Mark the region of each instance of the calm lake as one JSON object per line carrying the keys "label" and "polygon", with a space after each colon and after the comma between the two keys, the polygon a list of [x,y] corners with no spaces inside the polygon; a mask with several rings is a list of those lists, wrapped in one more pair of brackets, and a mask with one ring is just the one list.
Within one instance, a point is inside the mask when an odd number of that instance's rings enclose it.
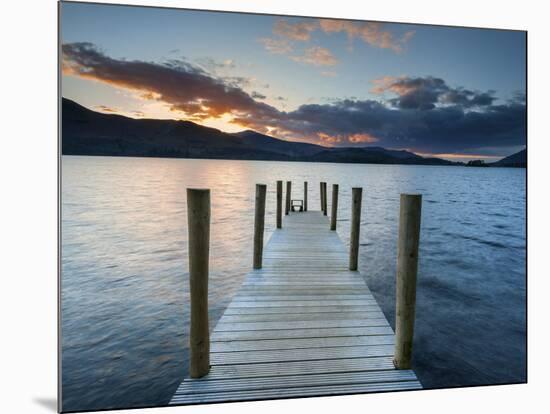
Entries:
{"label": "calm lake", "polygon": [[423,202],[414,357],[414,369],[425,388],[518,382],[526,381],[526,193],[524,169],[244,161],[62,156],[62,379],[64,411],[160,405],[166,404],[187,372],[189,303],[188,291],[186,187],[210,188],[212,200],[210,297],[211,329],[215,325],[251,267],[255,183],[267,183],[266,239],[275,226],[276,180],[293,180],[292,198],[303,198],[303,181],[309,181],[309,210],[320,210],[319,181],[328,182],[330,208],[331,183],[340,183],[338,233],[346,244],[349,239],[350,196],[352,186],[363,186],[360,270],[393,328],[396,254],[399,196],[403,191],[423,193]]}

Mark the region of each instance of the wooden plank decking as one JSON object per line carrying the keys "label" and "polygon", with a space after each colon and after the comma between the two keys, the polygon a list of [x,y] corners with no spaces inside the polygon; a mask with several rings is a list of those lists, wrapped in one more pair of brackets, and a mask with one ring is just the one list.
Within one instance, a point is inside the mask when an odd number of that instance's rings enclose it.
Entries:
{"label": "wooden plank decking", "polygon": [[335,231],[330,231],[328,219],[316,210],[286,215],[283,227],[273,233],[264,251],[263,268],[250,272],[211,335],[211,369],[209,374],[199,379],[184,379],[169,404],[190,404],[212,402],[257,400],[306,396],[316,396],[417,389],[422,387],[413,370],[396,370],[393,365],[394,333],[359,273],[348,270],[348,251]]}

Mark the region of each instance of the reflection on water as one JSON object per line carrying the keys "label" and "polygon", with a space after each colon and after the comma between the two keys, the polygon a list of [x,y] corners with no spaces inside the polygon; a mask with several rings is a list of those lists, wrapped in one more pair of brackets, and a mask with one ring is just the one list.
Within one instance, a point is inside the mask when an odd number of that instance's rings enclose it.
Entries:
{"label": "reflection on water", "polygon": [[275,224],[275,180],[293,180],[293,198],[302,198],[303,180],[309,181],[309,209],[319,209],[319,180],[340,184],[338,233],[348,243],[351,187],[364,187],[360,261],[360,269],[393,327],[394,317],[394,286],[399,193],[418,192],[424,194],[415,345],[415,370],[426,388],[525,381],[525,170],[508,169],[308,163],[64,156],[62,162],[62,297],[63,395],[64,411],[166,404],[187,371],[188,295],[186,207],[185,192],[187,187],[210,187],[212,202],[210,300],[212,329],[251,266],[254,192],[255,183],[267,183],[266,232],[272,231]]}

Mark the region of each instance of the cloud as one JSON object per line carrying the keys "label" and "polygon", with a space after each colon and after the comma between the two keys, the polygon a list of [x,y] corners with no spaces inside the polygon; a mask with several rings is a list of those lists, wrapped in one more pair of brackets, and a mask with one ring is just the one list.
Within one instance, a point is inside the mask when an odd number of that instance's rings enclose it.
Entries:
{"label": "cloud", "polygon": [[337,143],[341,143],[343,138],[339,135],[330,135],[322,132],[318,132],[317,135],[320,141],[323,143],[332,145]]}
{"label": "cloud", "polygon": [[274,25],[273,29],[273,33],[276,35],[294,40],[301,41],[306,41],[310,40],[311,33],[318,28],[318,23],[315,21],[303,21],[295,23],[290,23],[286,20],[282,19],[278,19]]}
{"label": "cloud", "polygon": [[[383,23],[373,22],[355,22],[344,20],[325,19],[300,21],[292,23],[284,19],[278,19],[273,26],[274,38],[262,38],[258,39],[269,53],[273,54],[290,55],[294,50],[294,43],[299,42],[308,42],[311,38],[313,31],[320,30],[326,34],[345,32],[351,44],[347,49],[352,50],[351,42],[357,38],[372,46],[390,50],[399,53],[414,35],[414,31],[407,31],[400,38],[396,38],[391,31],[384,29]],[[303,55],[289,56],[293,61],[317,65],[335,65],[337,61],[329,50],[318,46],[307,49]]]}
{"label": "cloud", "polygon": [[493,95],[495,91],[481,92],[483,93],[468,90],[461,88],[456,89],[450,89],[439,98],[440,102],[444,103],[455,104],[459,104],[466,107],[481,106],[487,106],[491,105],[496,98]]}
{"label": "cloud", "polygon": [[291,53],[293,49],[291,43],[286,39],[261,38],[257,40],[263,44],[265,49],[272,54],[286,54]]}
{"label": "cloud", "polygon": [[253,79],[247,77],[233,76],[218,76],[218,79],[222,80],[225,84],[232,86],[236,88],[241,88],[249,86],[253,83]]}
{"label": "cloud", "polygon": [[386,29],[384,23],[374,22],[359,22],[346,20],[326,19],[312,20],[310,19],[293,23],[283,19],[278,19],[273,26],[273,33],[277,36],[296,41],[309,41],[313,32],[318,29],[327,34],[345,32],[351,41],[357,38],[370,45],[375,47],[392,50],[395,52],[401,52],[414,35],[414,31],[406,31],[400,38],[396,38],[392,32]]}
{"label": "cloud", "polygon": [[413,31],[408,31],[400,38],[396,39],[392,32],[385,30],[383,23],[373,22],[356,22],[344,20],[322,19],[319,22],[321,30],[329,34],[342,32],[346,33],[350,42],[357,38],[372,46],[384,49],[389,49],[398,53],[402,51],[405,46],[416,33]]}
{"label": "cloud", "polygon": [[403,109],[414,109],[427,110],[434,109],[437,104],[459,105],[466,108],[489,106],[495,101],[494,91],[481,92],[473,91],[463,88],[451,88],[443,79],[434,77],[418,77],[414,78],[401,76],[403,77],[384,77],[373,81],[374,86],[371,92],[381,94],[388,91],[398,96],[388,101],[394,106]]}
{"label": "cloud", "polygon": [[255,99],[262,99],[260,100],[266,99],[266,96],[256,91],[252,91],[251,93],[251,97]]}
{"label": "cloud", "polygon": [[380,140],[379,139],[367,133],[359,133],[351,135],[348,137],[348,141],[352,143],[372,143],[377,142]]}
{"label": "cloud", "polygon": [[[277,136],[304,140],[325,145],[348,146],[362,146],[376,142],[379,145],[392,148],[408,148],[415,151],[430,153],[458,153],[466,151],[476,151],[494,154],[498,148],[508,148],[526,145],[526,105],[518,101],[500,105],[489,105],[475,110],[459,105],[439,105],[430,110],[397,108],[384,102],[369,100],[346,99],[324,104],[312,104],[302,105],[294,111],[286,112],[275,118],[271,119],[270,130]],[[249,128],[256,129],[255,119],[249,119],[247,124]]]}
{"label": "cloud", "polygon": [[108,57],[91,43],[71,43],[62,45],[63,63],[63,73],[109,84],[115,87],[126,89],[140,93],[143,99],[161,101],[169,106],[171,110],[183,112],[188,119],[198,121],[210,118],[217,118],[227,114],[239,115],[253,113],[259,117],[268,117],[278,111],[268,105],[256,101],[235,82],[213,77],[201,68],[180,60],[171,60],[161,64],[136,60],[130,61]]}
{"label": "cloud", "polygon": [[222,61],[218,61],[210,57],[204,57],[197,60],[199,65],[210,71],[217,72],[215,71],[222,70],[233,69],[237,66],[234,61],[230,59],[227,59]]}
{"label": "cloud", "polygon": [[294,111],[287,113],[280,125],[272,125],[276,131],[282,130],[291,131],[290,135],[306,137],[313,142],[330,143],[334,145],[363,145],[374,142],[386,147],[395,148],[409,148],[416,151],[431,153],[444,153],[470,151],[475,149],[511,147],[525,145],[526,135],[526,112],[524,104],[517,102],[501,105],[486,106],[481,110],[469,110],[459,105],[439,106],[429,110],[394,108],[383,103],[371,100],[342,100],[327,104],[313,104],[303,105]]}
{"label": "cloud", "polygon": [[351,144],[357,144],[374,143],[379,141],[379,139],[369,134],[365,133],[359,133],[346,135],[344,134],[338,134],[330,135],[322,132],[318,132],[317,135],[322,143],[333,145],[342,143]]}
{"label": "cloud", "polygon": [[433,77],[417,78],[384,78],[375,82],[375,88],[382,99],[386,92],[396,96],[382,100],[336,99],[330,102],[304,104],[291,111],[282,111],[256,99],[236,84],[212,75],[200,68],[184,61],[174,60],[162,63],[117,59],[107,56],[91,43],[71,43],[62,45],[63,60],[62,65],[64,74],[100,82],[135,92],[145,100],[160,102],[183,114],[185,118],[196,121],[227,116],[233,124],[282,138],[338,146],[364,146],[375,142],[382,147],[405,148],[426,153],[459,153],[469,151],[479,153],[526,145],[526,106],[524,94],[519,93],[504,103],[498,103],[492,91],[480,92],[451,87],[442,79]]}
{"label": "cloud", "polygon": [[332,66],[337,65],[338,61],[332,54],[328,49],[319,46],[315,46],[306,49],[303,55],[297,56],[291,56],[291,59],[297,62],[314,65],[315,66]]}
{"label": "cloud", "polygon": [[296,62],[318,66],[331,66],[335,65],[339,62],[328,49],[319,46],[315,46],[305,49],[303,54],[299,55],[298,54],[290,55],[294,50],[294,48],[290,42],[286,39],[261,38],[259,40],[264,46],[269,53],[274,54],[287,55],[292,60]]}
{"label": "cloud", "polygon": [[319,73],[323,76],[328,77],[336,77],[337,75],[337,73],[333,71],[322,71]]}
{"label": "cloud", "polygon": [[[210,57],[203,57],[195,60],[199,68],[200,68],[207,73],[220,79],[225,83],[234,87],[244,88],[245,87],[250,87],[254,82],[254,78],[231,75],[229,73],[238,66],[233,59],[226,59],[221,62]],[[178,65],[183,59],[181,61],[175,60],[175,64]]]}

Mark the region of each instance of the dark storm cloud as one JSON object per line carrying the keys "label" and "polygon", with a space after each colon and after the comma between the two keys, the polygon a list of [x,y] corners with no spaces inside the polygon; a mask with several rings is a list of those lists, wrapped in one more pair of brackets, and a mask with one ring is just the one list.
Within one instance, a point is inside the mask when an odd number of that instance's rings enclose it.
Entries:
{"label": "dark storm cloud", "polygon": [[517,102],[508,104],[487,106],[483,111],[472,111],[458,105],[437,107],[431,110],[413,109],[394,109],[376,101],[368,100],[360,101],[344,100],[332,104],[316,105],[304,105],[287,115],[292,121],[284,124],[296,132],[307,136],[325,134],[332,136],[347,136],[348,140],[342,143],[347,145],[354,144],[360,145],[365,141],[349,139],[358,134],[364,134],[377,139],[377,145],[398,148],[410,148],[420,152],[436,153],[470,151],[476,148],[503,147],[525,145],[525,134],[526,128],[525,105]]}
{"label": "dark storm cloud", "polygon": [[406,78],[398,79],[387,88],[398,94],[398,97],[389,101],[396,106],[405,109],[418,109],[425,110],[435,108],[435,103],[439,101],[439,96],[443,94],[447,89],[444,80],[437,78],[430,77],[426,78]]}
{"label": "dark storm cloud", "polygon": [[380,79],[374,81],[375,85],[372,91],[375,93],[382,93],[388,91],[398,96],[389,100],[389,102],[396,107],[404,109],[411,109],[430,110],[435,108],[437,104],[446,104],[459,105],[466,108],[487,106],[492,104],[495,99],[493,95],[494,91],[481,92],[473,91],[463,88],[451,88],[442,78],[430,77],[401,77],[397,78],[393,77],[387,77]]}
{"label": "dark storm cloud", "polygon": [[493,91],[480,92],[451,87],[442,79],[433,77],[399,78],[385,78],[375,81],[374,93],[394,95],[384,100],[342,99],[323,104],[305,104],[292,111],[285,112],[258,100],[266,97],[261,93],[244,91],[245,78],[217,77],[199,67],[182,60],[172,60],[162,63],[116,59],[107,56],[90,43],[63,44],[63,71],[67,74],[100,81],[117,87],[136,91],[142,98],[163,102],[173,110],[183,112],[186,118],[199,121],[208,118],[216,118],[229,114],[234,124],[278,137],[324,144],[345,146],[372,143],[386,147],[407,148],[420,152],[434,153],[472,151],[479,149],[526,145],[526,119],[525,96],[520,92],[506,103],[498,104]]}
{"label": "dark storm cloud", "polygon": [[493,95],[495,91],[482,92],[475,92],[465,89],[460,88],[458,89],[450,89],[439,98],[442,103],[455,104],[460,105],[465,107],[486,106],[492,105],[496,98]]}

